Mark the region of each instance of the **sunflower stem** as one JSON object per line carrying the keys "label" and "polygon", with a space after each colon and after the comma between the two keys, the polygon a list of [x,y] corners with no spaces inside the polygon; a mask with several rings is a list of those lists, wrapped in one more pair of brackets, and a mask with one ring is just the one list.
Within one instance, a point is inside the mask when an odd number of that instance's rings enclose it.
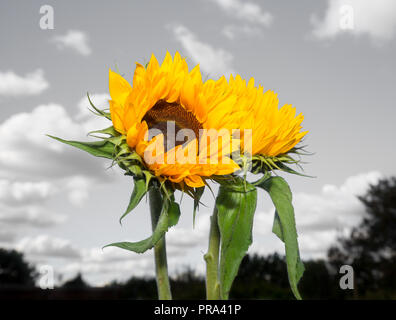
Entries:
{"label": "sunflower stem", "polygon": [[[162,239],[154,246],[154,255],[155,263],[156,279],[158,295],[159,300],[172,300],[169,278],[168,273],[167,261],[166,246],[165,234]],[[149,192],[149,199],[151,216],[152,226],[153,232],[157,224],[162,208],[163,200],[159,189],[155,188],[151,188]]]}
{"label": "sunflower stem", "polygon": [[209,237],[209,241],[208,252],[204,255],[204,259],[206,262],[206,292],[207,300],[220,300],[220,286],[218,268],[219,262],[220,240],[220,234],[217,217],[218,213],[216,206],[215,207],[211,219]]}

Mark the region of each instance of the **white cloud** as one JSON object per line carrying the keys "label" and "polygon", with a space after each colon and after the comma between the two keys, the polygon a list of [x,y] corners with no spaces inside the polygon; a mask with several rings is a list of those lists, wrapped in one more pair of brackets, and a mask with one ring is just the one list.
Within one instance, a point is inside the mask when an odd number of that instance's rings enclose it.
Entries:
{"label": "white cloud", "polygon": [[9,226],[10,228],[14,228],[19,226],[30,227],[42,228],[49,227],[62,223],[66,220],[66,216],[56,213],[47,209],[41,205],[28,205],[15,207],[7,206],[0,204],[0,222]]}
{"label": "white cloud", "polygon": [[259,24],[263,26],[268,26],[273,22],[273,17],[270,12],[263,11],[261,7],[257,4],[251,2],[239,0],[211,0],[214,2],[224,11],[231,16],[247,22]]}
{"label": "white cloud", "polygon": [[166,236],[167,242],[167,246],[178,251],[182,250],[184,251],[190,248],[201,246],[204,244],[206,245],[210,224],[210,215],[207,213],[198,213],[199,217],[196,218],[196,224],[194,228],[190,227],[183,227],[178,225],[168,231]]}
{"label": "white cloud", "polygon": [[133,254],[129,251],[114,247],[100,248],[95,247],[93,248],[85,249],[83,256],[85,261],[93,263],[109,263],[117,261],[122,261],[129,260]]}
{"label": "white cloud", "polygon": [[84,203],[89,197],[89,191],[92,184],[91,180],[87,179],[86,177],[80,176],[74,176],[69,178],[68,178],[65,184],[65,186],[68,191],[68,196],[69,200],[73,205],[81,207]]}
{"label": "white cloud", "polygon": [[[108,247],[103,249],[95,247],[81,250],[81,260],[65,264],[57,271],[65,275],[66,278],[70,278],[81,272],[88,281],[96,285],[103,285],[113,280],[124,281],[132,276],[154,276],[154,271],[153,250],[150,250],[143,254],[138,254],[117,248],[113,247]],[[192,263],[189,257],[196,258],[194,253],[206,251],[207,245],[207,237],[209,229],[209,214],[201,212],[197,216],[195,229],[191,225],[184,227],[179,224],[168,231],[166,235],[169,272],[174,276],[182,264],[189,265]],[[199,264],[192,266],[199,271],[203,271],[204,262],[200,254],[199,257]]]}
{"label": "white cloud", "polygon": [[65,217],[57,214],[47,209],[47,201],[59,195],[65,195],[73,206],[81,206],[86,202],[92,185],[102,181],[108,181],[110,175],[105,171],[105,166],[111,164],[103,159],[97,159],[71,147],[62,144],[44,135],[48,133],[68,139],[86,140],[86,122],[73,120],[61,105],[49,104],[39,106],[27,113],[19,113],[13,115],[0,124],[0,147],[1,151],[0,156],[0,221],[11,227],[17,226],[42,227],[51,226],[65,221]]}
{"label": "white cloud", "polygon": [[95,159],[81,152],[47,137],[46,133],[68,139],[87,140],[86,133],[84,127],[84,123],[77,122],[70,117],[62,106],[55,104],[39,105],[28,113],[19,113],[13,115],[0,124],[0,148],[2,151],[0,154],[0,177],[4,177],[10,179],[14,179],[18,177],[26,179],[32,178],[39,179],[52,179],[56,178],[82,174],[88,176],[100,178],[104,176],[104,166],[103,159]]}
{"label": "white cloud", "polygon": [[54,188],[52,184],[46,181],[33,182],[29,181],[11,181],[4,179],[0,179],[0,201],[3,203],[13,204],[20,203],[24,204],[33,202],[40,202],[48,198],[54,192]]}
{"label": "white cloud", "polygon": [[219,48],[215,48],[208,44],[200,41],[189,29],[182,25],[175,25],[172,29],[177,40],[181,43],[187,54],[195,63],[200,64],[200,68],[205,72],[209,74],[210,77],[225,75],[227,78],[229,74],[235,73],[232,63],[234,58],[232,54],[229,52]]}
{"label": "white cloud", "polygon": [[[313,35],[319,39],[333,38],[340,34],[347,33],[356,36],[367,35],[375,41],[383,42],[392,39],[396,31],[396,1],[392,0],[329,0],[326,12],[322,20],[315,15],[311,15],[311,22],[314,26]],[[342,28],[342,22],[352,18],[353,20],[352,29],[346,28]],[[352,11],[352,15],[348,14]]]}
{"label": "white cloud", "polygon": [[261,32],[260,28],[247,25],[226,25],[222,30],[222,34],[228,38],[228,39],[233,40],[240,36],[244,35],[249,37],[254,36],[258,36],[262,33]]}
{"label": "white cloud", "polygon": [[59,238],[51,237],[47,235],[41,235],[34,237],[25,237],[20,240],[15,246],[16,249],[30,256],[48,257],[67,258],[80,258],[80,252],[77,248],[73,247],[71,243],[67,240]]}
{"label": "white cloud", "polygon": [[49,84],[45,78],[43,70],[38,69],[34,71],[23,76],[18,75],[12,71],[0,72],[0,96],[19,96],[36,95],[41,93],[49,87]]}
{"label": "white cloud", "polygon": [[62,50],[65,48],[69,48],[84,56],[89,56],[92,52],[92,51],[88,44],[88,36],[84,32],[77,30],[69,30],[65,35],[59,36],[55,36],[52,41],[57,45],[58,49]]}
{"label": "white cloud", "polygon": [[[297,229],[299,236],[300,248],[303,258],[321,257],[325,257],[329,246],[335,243],[337,236],[348,233],[352,227],[357,226],[360,222],[365,213],[364,205],[357,198],[358,195],[362,195],[367,191],[370,184],[375,184],[383,176],[378,172],[374,171],[367,173],[358,175],[347,178],[343,184],[339,186],[331,185],[324,185],[319,194],[297,193],[293,195],[293,202],[295,209]],[[267,246],[264,248],[260,248],[259,252],[264,253],[269,253],[268,248],[275,249],[283,254],[284,250],[283,246],[277,238],[272,234],[273,212],[273,208],[269,211],[256,214],[256,224],[255,229],[257,233],[268,238]]]}
{"label": "white cloud", "polygon": [[67,260],[54,270],[66,279],[74,277],[78,273],[82,273],[83,277],[91,284],[99,286],[105,285],[115,280],[124,281],[128,279],[132,276],[153,276],[154,270],[152,251],[149,251],[144,254],[136,254],[116,247],[100,248],[95,247],[87,249],[79,249],[79,255],[80,259],[71,262]]}
{"label": "white cloud", "polygon": [[103,286],[113,282],[114,281],[124,282],[133,276],[149,276],[154,277],[154,271],[153,258],[146,253],[143,255],[139,255],[129,252],[129,259],[122,261],[116,261],[109,263],[100,263],[83,261],[78,261],[65,264],[55,270],[65,278],[63,279],[72,279],[79,273],[83,274],[83,279],[87,281],[89,284],[97,286]]}

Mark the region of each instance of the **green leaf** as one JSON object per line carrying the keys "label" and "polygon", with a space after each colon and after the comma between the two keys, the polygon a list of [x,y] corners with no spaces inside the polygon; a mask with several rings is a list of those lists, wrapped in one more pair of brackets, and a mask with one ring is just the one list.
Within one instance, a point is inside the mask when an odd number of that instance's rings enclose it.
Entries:
{"label": "green leaf", "polygon": [[285,244],[286,258],[289,280],[293,293],[297,299],[301,299],[297,286],[298,283],[304,271],[304,267],[300,258],[297,238],[297,234],[295,222],[294,211],[292,204],[292,193],[286,181],[280,177],[271,177],[258,186],[259,186],[268,192],[274,204],[276,209],[273,227],[273,231]]}
{"label": "green leaf", "polygon": [[127,215],[139,204],[141,200],[147,192],[148,190],[145,179],[133,179],[134,181],[134,186],[130,199],[128,206],[126,210],[122,216],[120,217],[119,222],[121,223],[123,218]]}
{"label": "green leaf", "polygon": [[170,201],[170,204],[168,210],[168,227],[170,227],[174,226],[178,223],[180,216],[180,209],[179,204],[173,201]]}
{"label": "green leaf", "polygon": [[180,216],[180,210],[179,205],[175,202],[165,198],[163,203],[162,210],[158,222],[154,231],[152,235],[148,238],[138,242],[123,242],[113,243],[105,246],[106,247],[113,246],[138,253],[143,253],[148,250],[154,247],[157,243],[165,234],[169,228],[177,224]]}
{"label": "green leaf", "polygon": [[195,220],[197,208],[199,207],[200,200],[204,192],[205,188],[206,187],[202,187],[198,188],[195,188],[194,193],[194,200],[193,217],[193,226],[195,226]]}
{"label": "green leaf", "polygon": [[48,135],[47,136],[63,143],[67,144],[85,151],[97,157],[101,157],[111,159],[113,158],[114,148],[114,144],[105,140],[101,141],[89,142],[85,142],[66,140],[54,136]]}
{"label": "green leaf", "polygon": [[272,231],[274,234],[278,236],[278,238],[284,242],[284,236],[283,232],[280,218],[277,212],[278,211],[275,211],[274,218],[273,226]]}
{"label": "green leaf", "polygon": [[219,193],[216,199],[216,205],[218,212],[218,222],[221,238],[221,248],[219,272],[220,280],[220,294],[222,299],[228,299],[230,289],[237,274],[241,262],[252,242],[252,235],[253,219],[256,207],[257,197],[257,191],[255,187],[241,179],[233,187],[222,185],[219,190]]}

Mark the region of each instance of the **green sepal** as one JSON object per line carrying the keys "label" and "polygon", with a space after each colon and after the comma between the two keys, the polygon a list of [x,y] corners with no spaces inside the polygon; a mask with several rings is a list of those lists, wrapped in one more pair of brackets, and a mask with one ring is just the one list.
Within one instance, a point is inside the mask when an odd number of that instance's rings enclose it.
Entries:
{"label": "green sepal", "polygon": [[111,126],[104,129],[91,131],[87,134],[90,135],[91,135],[95,133],[104,134],[106,134],[112,137],[120,136],[120,133],[117,132],[113,126]]}
{"label": "green sepal", "polygon": [[283,163],[279,163],[278,165],[280,169],[281,170],[285,172],[301,176],[311,178],[315,178],[315,176],[306,175],[302,173],[298,172],[290,167],[286,165]]}
{"label": "green sepal", "polygon": [[101,157],[111,159],[113,158],[114,150],[115,147],[113,143],[110,142],[105,140],[92,142],[81,142],[79,141],[65,140],[54,136],[48,135],[47,136],[61,142],[72,146],[87,152],[97,157]]}
{"label": "green sepal", "polygon": [[145,179],[136,179],[135,177],[134,182],[134,186],[129,202],[128,206],[126,210],[120,218],[119,221],[121,225],[121,223],[123,218],[131,212],[140,202],[143,197],[144,197],[148,190]]}
{"label": "green sepal", "polygon": [[[295,160],[290,154],[282,154],[284,155],[273,156],[255,155],[252,159],[252,166],[250,171],[255,174],[264,173],[273,171],[278,170],[289,173],[301,176],[307,177],[311,177],[313,176],[306,175],[295,170],[288,166],[288,164],[294,164],[301,168],[299,160]],[[296,151],[290,151],[289,153],[300,154]]]}
{"label": "green sepal", "polygon": [[299,254],[296,226],[295,222],[294,209],[292,205],[292,193],[286,181],[280,177],[272,177],[257,185],[268,192],[276,208],[273,227],[272,231],[284,242],[285,246],[287,267],[289,280],[292,291],[296,298],[300,300],[301,298],[297,287],[298,283],[302,276],[304,271],[304,267]]}
{"label": "green sepal", "polygon": [[102,110],[98,109],[93,103],[90,98],[89,94],[87,91],[87,96],[90,104],[94,111],[90,110],[95,114],[106,118],[109,120],[111,120],[111,114]]}
{"label": "green sepal", "polygon": [[257,195],[257,191],[255,187],[242,179],[238,179],[233,185],[221,185],[216,200],[216,206],[218,214],[218,222],[221,238],[221,247],[219,271],[220,283],[220,293],[221,299],[228,299],[229,293],[233,282],[237,274],[241,262],[252,242],[252,233],[254,213],[256,209]]}
{"label": "green sepal", "polygon": [[122,144],[126,139],[126,137],[122,135],[118,135],[120,136],[116,136],[103,139],[105,140],[112,143],[114,145],[118,147],[122,145]]}
{"label": "green sepal", "polygon": [[157,243],[165,234],[169,228],[177,224],[180,216],[180,210],[179,205],[175,202],[164,197],[163,204],[159,219],[154,231],[152,235],[148,238],[138,242],[119,242],[110,244],[103,247],[103,248],[113,246],[138,253],[143,253],[148,250],[154,247]]}
{"label": "green sepal", "polygon": [[193,194],[194,203],[193,212],[193,226],[195,226],[195,222],[196,212],[199,206],[200,200],[204,192],[205,188],[206,187],[202,187],[198,188],[195,188]]}

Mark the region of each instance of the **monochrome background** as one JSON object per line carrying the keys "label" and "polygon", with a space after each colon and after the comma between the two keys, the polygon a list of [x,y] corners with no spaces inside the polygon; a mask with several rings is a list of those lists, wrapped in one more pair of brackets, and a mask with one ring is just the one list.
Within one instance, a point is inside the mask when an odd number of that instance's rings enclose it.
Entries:
{"label": "monochrome background", "polygon": [[[146,63],[153,52],[161,62],[167,50],[172,54],[178,51],[186,58],[191,69],[197,62],[206,77],[217,78],[221,75],[238,74],[279,93],[280,105],[290,103],[306,116],[302,126],[309,131],[304,143],[314,155],[303,158],[305,172],[315,179],[286,175],[293,191],[301,254],[303,259],[326,257],[326,249],[342,234],[346,233],[362,219],[365,210],[355,196],[364,194],[370,184],[395,173],[396,61],[396,2],[392,0],[267,1],[217,0],[182,1],[23,1],[1,0],[0,8],[0,247],[20,249],[31,263],[53,265],[58,284],[80,273],[91,285],[103,285],[115,279],[122,281],[132,276],[154,275],[152,251],[140,255],[114,248],[100,249],[106,244],[122,240],[137,241],[149,236],[151,231],[148,205],[145,200],[120,225],[118,219],[127,205],[132,188],[132,180],[104,159],[99,159],[49,139],[45,134],[84,140],[88,131],[105,127],[109,124],[89,113],[86,92],[90,92],[97,107],[106,108],[108,104],[108,68],[116,68],[131,81],[136,62]],[[170,274],[176,274],[188,265],[199,273],[204,273],[203,255],[207,247],[207,237],[213,197],[207,190],[194,228],[192,224],[192,200],[183,196],[181,222],[167,233]],[[254,226],[254,242],[248,252],[264,254],[284,251],[282,243],[272,234],[273,208],[267,196],[260,191]],[[54,30],[40,29],[40,8],[45,4],[54,8]],[[354,29],[339,28],[345,4],[353,9]]]}

